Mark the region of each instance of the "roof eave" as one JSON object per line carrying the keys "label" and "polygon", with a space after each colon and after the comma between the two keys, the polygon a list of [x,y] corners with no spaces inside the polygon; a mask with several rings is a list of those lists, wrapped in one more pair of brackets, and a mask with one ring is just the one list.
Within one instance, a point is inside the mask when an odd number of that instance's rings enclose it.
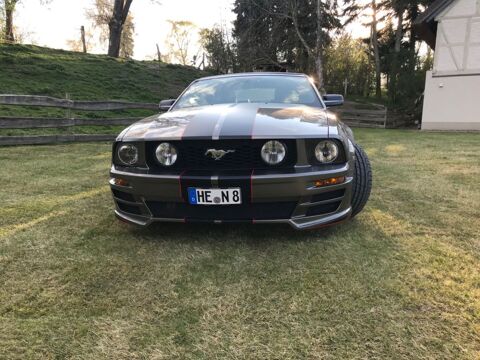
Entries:
{"label": "roof eave", "polygon": [[457,0],[436,0],[421,14],[415,19],[414,24],[418,34],[419,38],[423,40],[433,49],[435,49],[437,26],[436,17],[451,4]]}

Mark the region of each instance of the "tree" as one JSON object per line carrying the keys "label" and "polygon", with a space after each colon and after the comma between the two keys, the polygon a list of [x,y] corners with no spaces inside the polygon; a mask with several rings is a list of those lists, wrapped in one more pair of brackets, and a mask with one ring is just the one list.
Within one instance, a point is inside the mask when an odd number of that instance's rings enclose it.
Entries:
{"label": "tree", "polygon": [[190,61],[193,59],[196,54],[192,54],[193,33],[196,29],[196,25],[189,21],[175,21],[169,20],[171,28],[166,44],[169,50],[169,55],[174,59],[183,65],[191,65]]}
{"label": "tree", "polygon": [[377,16],[379,8],[380,8],[376,2],[376,0],[371,0],[372,19],[370,25],[371,30],[370,43],[372,50],[374,59],[375,69],[375,94],[377,98],[381,98],[382,94],[381,89],[381,76],[380,59],[378,37],[378,33],[377,24],[378,20]]}
{"label": "tree", "polygon": [[[402,50],[404,49],[403,40],[405,32],[404,25],[404,14],[406,5],[408,0],[389,0],[384,3],[384,8],[389,12],[388,29],[388,36],[383,36],[384,49],[383,52],[389,54],[387,58],[389,65],[387,75],[388,73],[388,94],[389,100],[392,104],[396,104],[398,77],[402,64],[401,64],[403,56]],[[396,17],[396,27],[393,31],[393,21]]]}
{"label": "tree", "polygon": [[[411,105],[423,90],[423,84],[420,80],[424,74],[424,64],[430,64],[419,57],[416,36],[413,25],[414,20],[420,9],[429,5],[434,0],[342,0],[340,8],[336,0],[236,0],[234,4],[235,21],[233,35],[235,41],[238,66],[244,71],[260,68],[266,63],[274,64],[276,70],[283,69],[315,74],[319,88],[324,86],[330,90],[341,91],[344,86],[343,81],[348,77],[348,85],[351,93],[369,95],[372,84],[377,98],[382,96],[382,79],[386,78],[390,108],[399,108]],[[363,42],[348,40],[342,36],[332,43],[332,39],[339,30],[349,22],[359,18],[363,18],[364,24],[370,31],[370,35]]]}
{"label": "tree", "polygon": [[72,51],[83,52],[88,52],[88,51],[94,44],[94,35],[92,31],[92,30],[87,28],[84,32],[85,42],[85,49],[81,36],[81,32],[78,39],[75,39],[67,40],[67,45]]}
{"label": "tree", "polygon": [[[322,90],[324,89],[323,63],[323,54],[325,45],[324,40],[323,28],[329,23],[332,25],[338,21],[330,21],[335,19],[335,16],[328,18],[327,9],[321,0],[316,0],[315,2],[314,23],[316,28],[315,31],[315,45],[311,46],[308,42],[306,37],[300,28],[298,19],[299,9],[299,5],[297,0],[289,0],[291,18],[297,35],[307,54],[315,62],[315,72],[318,88]],[[330,7],[331,10],[334,7]]]}
{"label": "tree", "polygon": [[200,32],[200,38],[202,46],[206,53],[209,68],[220,74],[225,74],[236,70],[236,59],[234,47],[230,39],[226,30],[217,26],[212,29],[202,29]]}
{"label": "tree", "polygon": [[126,0],[126,2],[122,0],[95,0],[95,8],[87,11],[87,17],[91,19],[100,29],[100,42],[105,44],[108,40],[108,55],[114,57],[130,57],[133,55],[134,41],[134,28],[133,17],[129,12],[130,7],[133,0]]}
{"label": "tree", "polygon": [[120,53],[122,34],[123,28],[127,20],[127,19],[131,4],[133,0],[114,0],[113,11],[108,23],[109,28],[110,32],[109,40],[108,55],[114,57],[119,57]]}
{"label": "tree", "polygon": [[119,56],[123,58],[129,58],[133,57],[134,51],[134,40],[135,28],[133,15],[129,14],[123,28],[120,44],[120,52]]}
{"label": "tree", "polygon": [[386,16],[379,16],[380,12],[384,11],[388,0],[371,0],[366,3],[362,3],[356,0],[344,0],[345,6],[343,14],[347,19],[346,24],[358,18],[365,17],[369,20],[362,25],[370,27],[370,34],[368,41],[370,47],[372,62],[374,64],[375,74],[375,94],[377,98],[380,98],[382,93],[381,84],[381,76],[382,78],[379,42],[379,35],[378,24],[386,19]]}
{"label": "tree", "polygon": [[19,0],[4,0],[3,3],[3,9],[5,13],[5,22],[4,29],[5,33],[4,37],[6,41],[10,42],[14,42],[15,41],[14,30],[13,19],[15,8]]}
{"label": "tree", "polygon": [[[337,0],[327,0],[323,2],[319,0],[236,0],[234,10],[237,15],[235,23],[234,36],[237,41],[239,62],[245,67],[268,62],[287,69],[291,67],[301,71],[314,73],[319,87],[322,88],[324,83],[323,70],[323,53],[330,41],[330,32],[341,27],[337,12],[338,7]],[[248,59],[246,63],[244,59]]]}
{"label": "tree", "polygon": [[[282,61],[280,47],[283,45],[284,39],[283,33],[279,26],[281,22],[275,11],[273,1],[269,0],[236,0],[234,6],[233,12],[237,15],[234,24],[233,36],[237,45],[238,53],[238,59],[241,71],[250,71],[254,69],[256,65],[264,63],[278,64]],[[284,27],[289,27],[290,23]]]}
{"label": "tree", "polygon": [[[382,9],[387,12],[387,16],[392,30],[388,40],[385,38],[382,42],[388,41],[383,45],[379,45],[385,49],[379,51],[387,54],[388,69],[384,67],[383,71],[387,74],[388,82],[388,96],[390,104],[394,107],[399,106],[403,103],[411,101],[413,96],[417,96],[417,90],[411,88],[412,84],[417,84],[417,72],[421,71],[420,60],[416,44],[417,40],[413,23],[419,12],[419,6],[427,7],[433,0],[387,0],[382,3]],[[394,21],[396,25],[393,31],[393,25]],[[423,90],[423,85],[419,87]]]}
{"label": "tree", "polygon": [[[15,42],[15,35],[14,16],[16,7],[22,0],[0,0],[0,10],[3,10],[5,21],[4,19],[3,32],[3,37],[5,41],[11,42]],[[40,0],[40,3],[45,4],[49,3],[52,0]]]}
{"label": "tree", "polygon": [[342,34],[334,40],[332,44],[325,50],[324,63],[324,74],[327,81],[325,86],[328,92],[339,93],[344,93],[346,86],[348,89],[348,94],[363,95],[368,95],[368,90],[372,82],[373,69],[369,60],[369,52],[368,45],[358,39],[353,39],[349,34]]}
{"label": "tree", "polygon": [[0,42],[4,41],[5,37],[5,23],[4,16],[5,12],[3,6],[4,6],[2,2],[0,2],[0,15],[1,13],[0,20]]}

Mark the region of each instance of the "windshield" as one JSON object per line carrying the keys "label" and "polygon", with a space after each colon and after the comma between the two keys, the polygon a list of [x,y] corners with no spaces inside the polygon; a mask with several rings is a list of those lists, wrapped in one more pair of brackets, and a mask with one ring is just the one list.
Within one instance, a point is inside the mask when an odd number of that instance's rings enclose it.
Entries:
{"label": "windshield", "polygon": [[175,105],[175,109],[181,109],[202,106],[221,104],[244,103],[272,103],[305,105],[319,107],[324,107],[307,77],[301,76],[256,75],[252,76],[224,77],[201,80],[194,83],[188,88]]}

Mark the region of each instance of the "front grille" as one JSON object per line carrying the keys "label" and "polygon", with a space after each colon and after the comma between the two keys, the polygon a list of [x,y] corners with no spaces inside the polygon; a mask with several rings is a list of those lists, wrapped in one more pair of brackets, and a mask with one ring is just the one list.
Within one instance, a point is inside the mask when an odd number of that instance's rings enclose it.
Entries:
{"label": "front grille", "polygon": [[[262,147],[267,140],[253,140],[246,139],[242,140],[195,140],[169,141],[178,149],[178,159],[176,164],[168,169],[185,170],[220,170],[243,169],[287,168],[295,166],[297,157],[295,140],[280,140],[287,146],[287,153],[285,158],[282,163],[276,166],[269,166],[265,164],[261,158],[260,152]],[[151,170],[163,171],[167,169],[159,164],[155,155],[155,151],[160,142],[146,142],[146,156],[148,165]],[[204,155],[210,149],[223,150],[227,151],[230,150],[235,151],[225,155],[221,160],[215,160],[209,156]]]}
{"label": "front grille", "polygon": [[154,217],[160,218],[213,221],[215,220],[234,221],[268,220],[281,219],[289,219],[291,216],[297,204],[296,202],[253,203],[237,205],[213,206],[191,205],[187,203],[164,202],[154,201],[147,201],[146,203],[150,211]]}

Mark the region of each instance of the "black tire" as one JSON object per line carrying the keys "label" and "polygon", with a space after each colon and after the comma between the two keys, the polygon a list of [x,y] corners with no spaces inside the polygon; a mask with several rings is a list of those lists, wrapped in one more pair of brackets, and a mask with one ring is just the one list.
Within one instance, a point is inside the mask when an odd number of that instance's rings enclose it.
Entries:
{"label": "black tire", "polygon": [[360,212],[361,212],[368,201],[371,192],[372,184],[372,172],[370,163],[367,155],[359,145],[355,144],[355,157],[354,176],[352,186],[352,217],[356,216]]}

